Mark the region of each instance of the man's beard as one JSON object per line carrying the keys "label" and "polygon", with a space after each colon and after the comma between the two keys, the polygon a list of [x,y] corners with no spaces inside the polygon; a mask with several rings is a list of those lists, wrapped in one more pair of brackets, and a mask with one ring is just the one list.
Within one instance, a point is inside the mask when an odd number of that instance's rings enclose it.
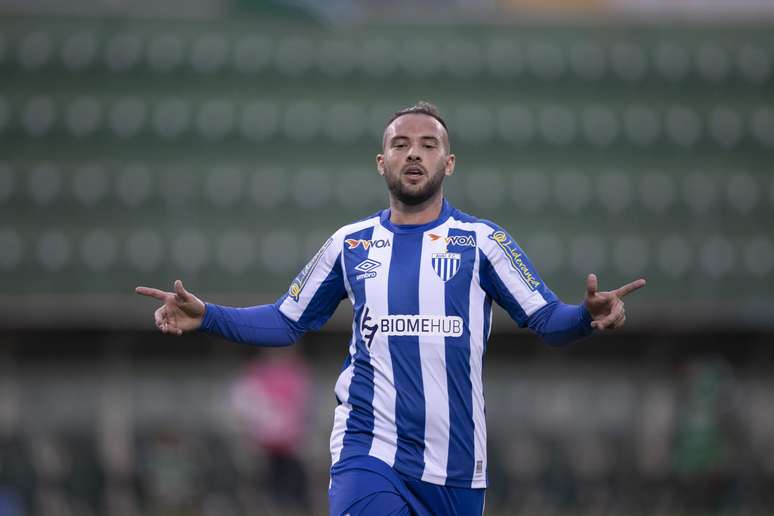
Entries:
{"label": "man's beard", "polygon": [[443,168],[436,170],[430,176],[423,187],[418,190],[412,190],[408,188],[402,182],[400,172],[396,175],[385,167],[385,172],[384,176],[389,190],[394,197],[402,203],[409,206],[415,206],[421,204],[435,196],[441,188],[445,176]]}

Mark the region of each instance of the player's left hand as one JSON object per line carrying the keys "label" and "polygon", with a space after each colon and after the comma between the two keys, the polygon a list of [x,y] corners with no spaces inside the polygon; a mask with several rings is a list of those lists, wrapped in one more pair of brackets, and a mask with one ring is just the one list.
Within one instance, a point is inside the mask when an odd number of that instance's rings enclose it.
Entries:
{"label": "player's left hand", "polygon": [[627,284],[615,290],[602,292],[598,291],[598,281],[595,274],[589,274],[586,283],[586,295],[584,303],[592,318],[591,326],[598,330],[616,329],[624,325],[626,318],[624,306],[622,298],[626,295],[645,286],[646,280],[642,278]]}

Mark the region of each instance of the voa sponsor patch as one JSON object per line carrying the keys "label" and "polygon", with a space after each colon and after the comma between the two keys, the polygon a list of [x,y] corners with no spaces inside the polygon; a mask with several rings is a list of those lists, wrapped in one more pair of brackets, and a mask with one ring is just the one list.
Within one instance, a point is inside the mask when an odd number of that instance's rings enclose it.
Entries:
{"label": "voa sponsor patch", "polygon": [[391,247],[391,240],[385,239],[370,240],[358,239],[346,239],[345,242],[347,245],[349,250],[354,250],[361,246],[366,250],[370,248],[370,247],[379,248]]}
{"label": "voa sponsor patch", "polygon": [[452,246],[475,247],[476,243],[475,238],[471,235],[453,235],[445,237],[434,233],[429,233],[428,235],[430,239],[434,242],[442,239],[447,246]]}

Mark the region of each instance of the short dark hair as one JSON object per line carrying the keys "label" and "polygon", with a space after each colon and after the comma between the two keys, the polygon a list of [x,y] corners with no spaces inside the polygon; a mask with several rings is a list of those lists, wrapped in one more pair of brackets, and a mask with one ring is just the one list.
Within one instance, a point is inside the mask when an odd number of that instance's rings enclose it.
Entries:
{"label": "short dark hair", "polygon": [[394,113],[385,126],[382,143],[384,147],[386,144],[385,140],[387,132],[387,128],[398,118],[404,115],[413,114],[421,114],[429,116],[438,121],[443,127],[446,133],[444,140],[444,145],[447,152],[450,152],[449,132],[445,122],[441,116],[439,110],[434,104],[421,100],[414,105],[410,107],[402,109]]}
{"label": "short dark hair", "polygon": [[440,123],[448,133],[448,128],[438,109],[434,104],[421,100],[414,105],[400,110],[394,113],[387,123],[385,127],[389,126],[393,121],[401,116],[409,114],[424,114],[432,117]]}

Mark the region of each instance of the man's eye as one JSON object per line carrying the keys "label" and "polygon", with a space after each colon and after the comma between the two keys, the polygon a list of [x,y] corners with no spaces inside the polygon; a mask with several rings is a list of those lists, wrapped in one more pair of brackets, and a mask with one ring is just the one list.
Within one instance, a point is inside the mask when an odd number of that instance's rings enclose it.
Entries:
{"label": "man's eye", "polygon": [[425,144],[424,147],[427,148],[431,149],[437,147],[433,144]]}

